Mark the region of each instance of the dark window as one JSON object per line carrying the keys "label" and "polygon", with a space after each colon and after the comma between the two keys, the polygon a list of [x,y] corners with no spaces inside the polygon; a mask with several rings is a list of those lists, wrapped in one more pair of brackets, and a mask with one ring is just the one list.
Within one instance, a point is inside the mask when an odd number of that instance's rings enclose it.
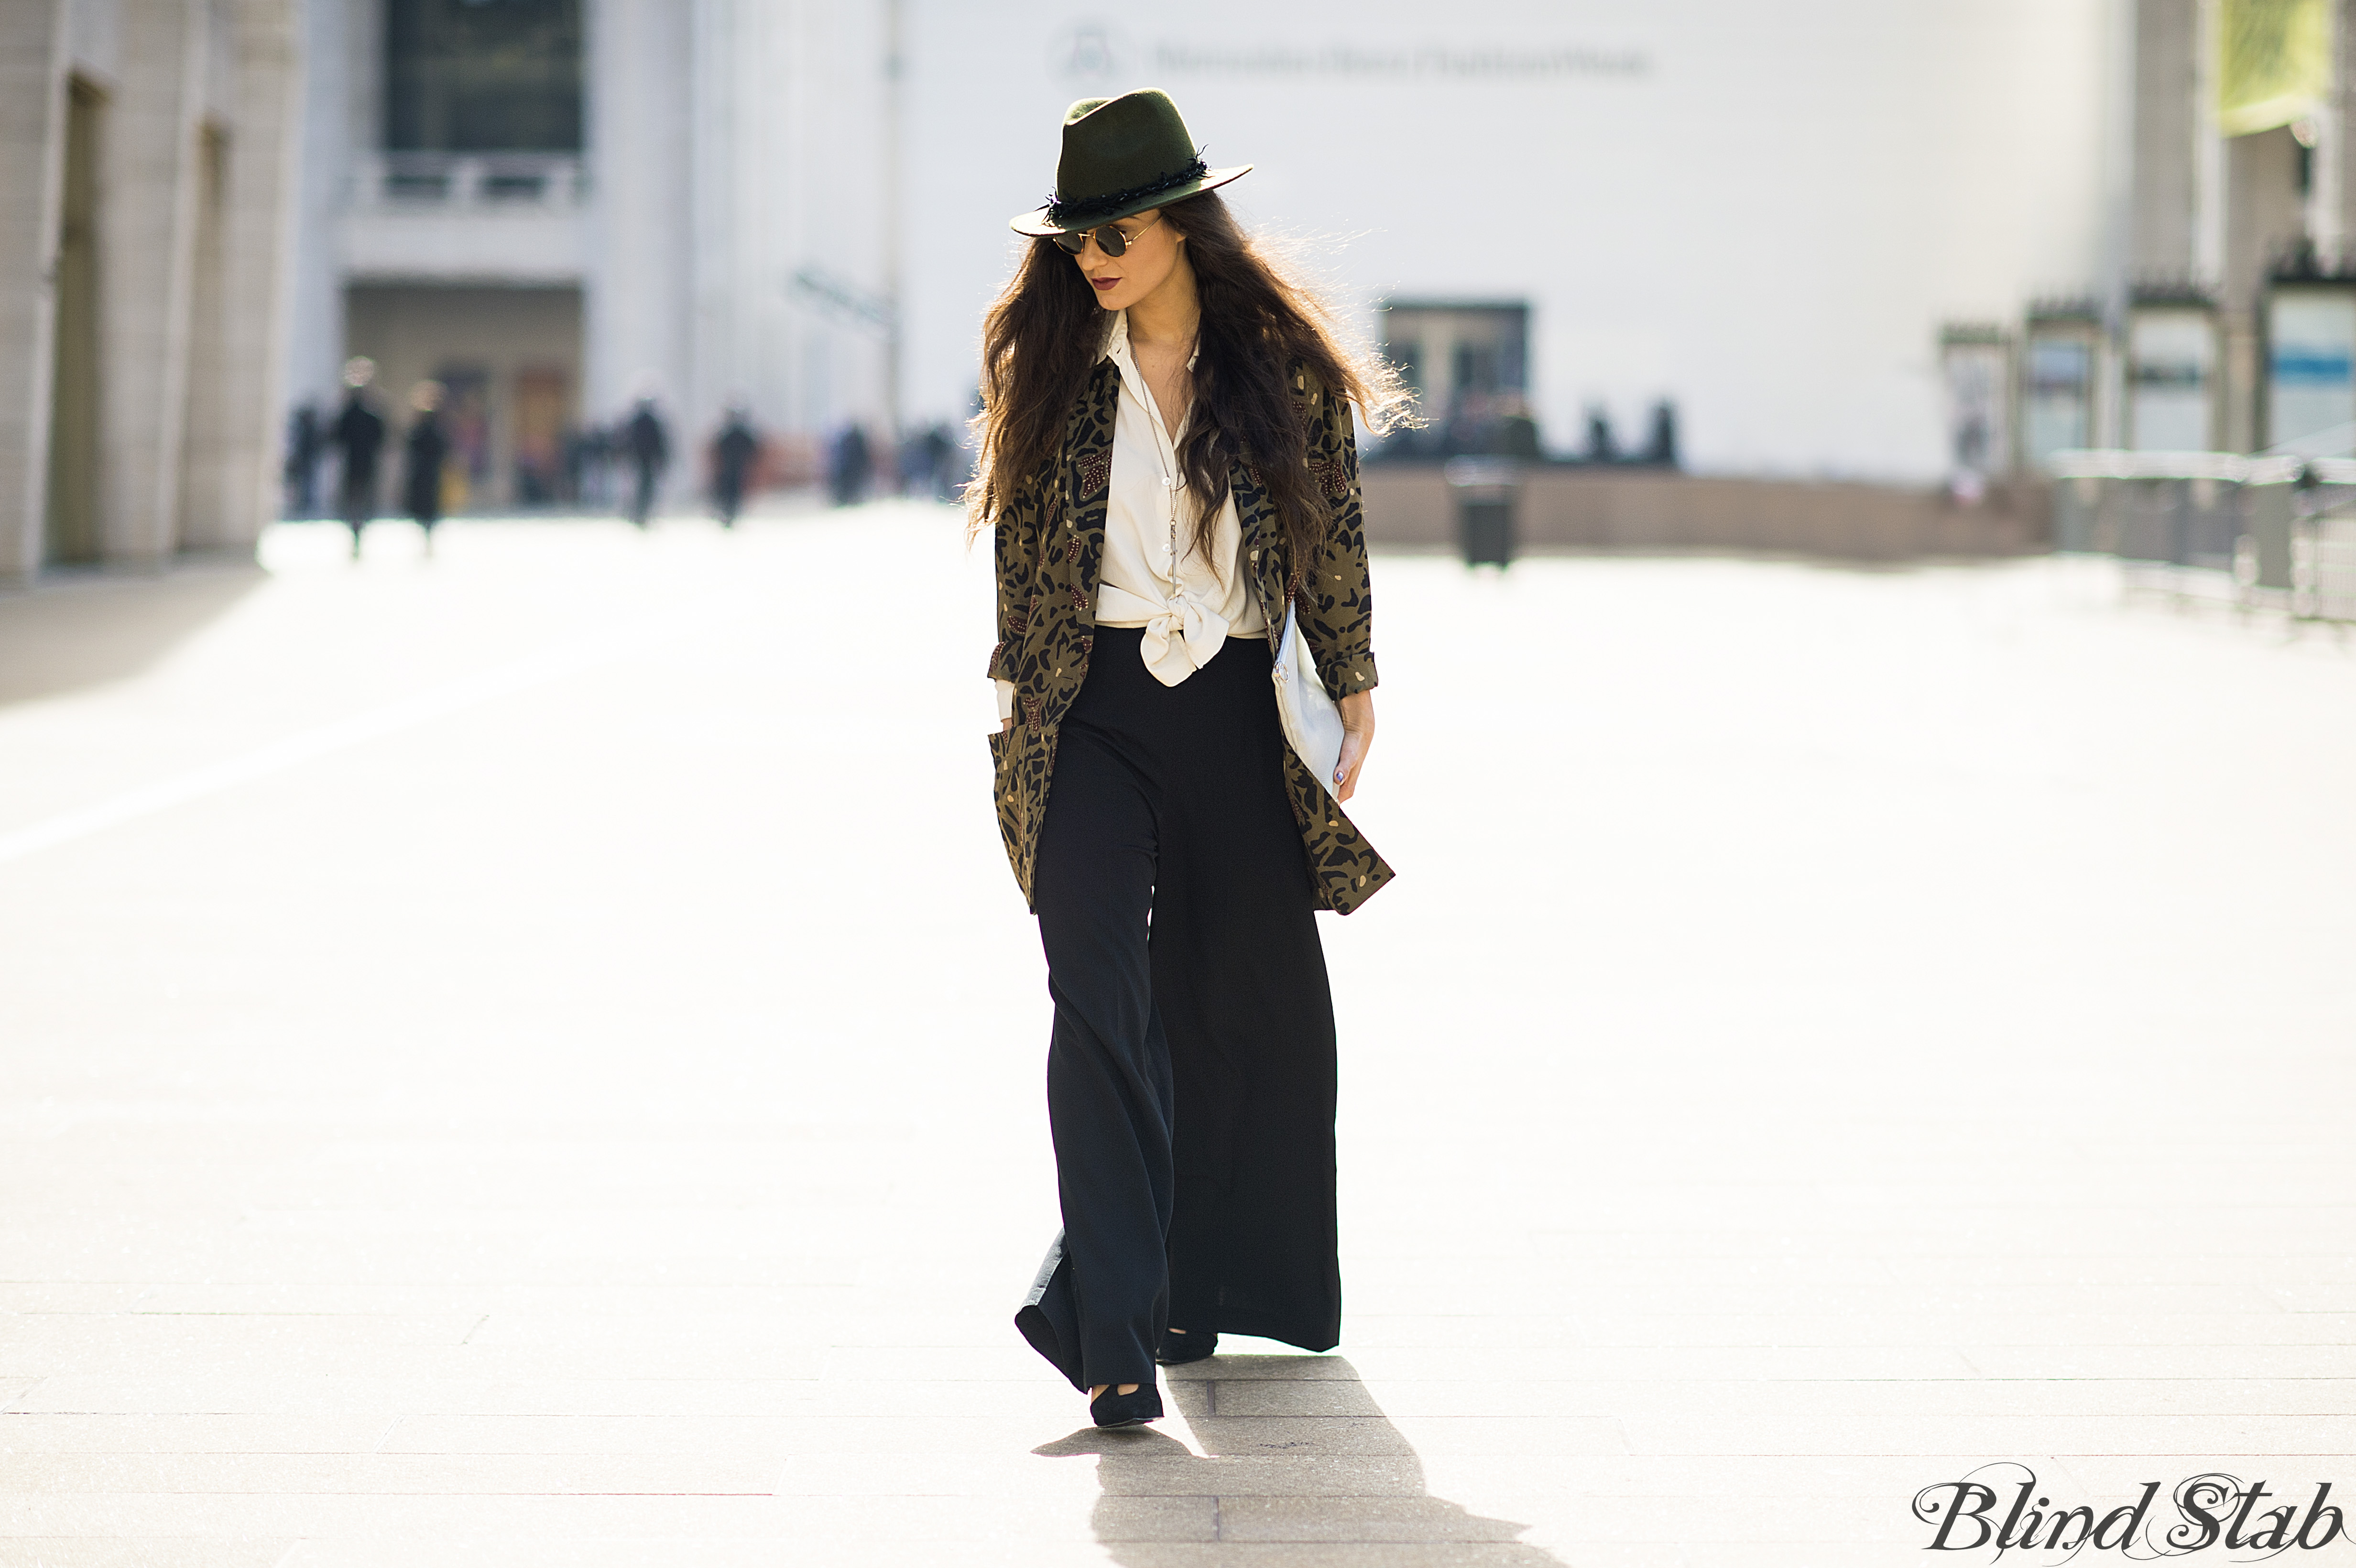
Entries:
{"label": "dark window", "polygon": [[1528,306],[1519,303],[1388,301],[1382,307],[1383,352],[1415,392],[1425,427],[1399,431],[1387,439],[1383,450],[1388,455],[1513,454],[1535,441],[1535,428],[1526,426]]}
{"label": "dark window", "polygon": [[579,0],[387,0],[386,146],[389,150],[444,152],[577,151],[582,145],[582,30]]}

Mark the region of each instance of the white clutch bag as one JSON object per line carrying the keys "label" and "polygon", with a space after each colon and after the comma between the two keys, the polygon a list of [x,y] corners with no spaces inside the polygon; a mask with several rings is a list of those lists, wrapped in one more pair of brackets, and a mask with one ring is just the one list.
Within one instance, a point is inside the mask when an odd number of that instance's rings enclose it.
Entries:
{"label": "white clutch bag", "polygon": [[1304,639],[1299,633],[1294,608],[1289,603],[1272,674],[1281,726],[1289,744],[1330,796],[1344,733],[1337,707],[1323,686]]}

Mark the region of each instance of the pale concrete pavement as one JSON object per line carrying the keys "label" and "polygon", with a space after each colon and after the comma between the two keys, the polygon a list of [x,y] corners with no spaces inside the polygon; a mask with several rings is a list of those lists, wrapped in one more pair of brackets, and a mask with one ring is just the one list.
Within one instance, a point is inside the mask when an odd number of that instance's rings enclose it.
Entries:
{"label": "pale concrete pavement", "polygon": [[1176,1416],[1154,1435],[1102,1437],[1007,1321],[1055,1219],[1042,1097],[1044,976],[987,805],[987,566],[943,511],[888,507],[750,526],[453,525],[431,563],[391,525],[355,569],[336,529],[280,529],[262,575],[75,585],[0,605],[0,1563],[342,1566],[392,1563],[1879,1564],[1922,1559],[1916,1490],[1993,1460],[2027,1463],[2065,1507],[2225,1468],[2302,1502],[2320,1479],[2356,1493],[2356,1168],[2348,1136],[2356,996],[2356,658],[2330,643],[2111,606],[2098,575],[2047,564],[1882,574],[1715,560],[1529,560],[1498,581],[1430,557],[1378,560],[1381,731],[1356,815],[1402,874],[1363,914],[1323,922],[1342,1020],[1344,1348],[1331,1358],[1225,1359],[1172,1380]]}

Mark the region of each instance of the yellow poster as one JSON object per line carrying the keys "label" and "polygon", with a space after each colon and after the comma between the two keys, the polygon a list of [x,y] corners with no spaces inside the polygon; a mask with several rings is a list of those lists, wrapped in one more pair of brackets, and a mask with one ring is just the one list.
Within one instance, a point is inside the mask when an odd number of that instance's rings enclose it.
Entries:
{"label": "yellow poster", "polygon": [[2245,135],[2286,124],[2322,108],[2329,88],[2331,27],[2327,0],[2220,0],[2218,10],[2219,130],[2225,136]]}

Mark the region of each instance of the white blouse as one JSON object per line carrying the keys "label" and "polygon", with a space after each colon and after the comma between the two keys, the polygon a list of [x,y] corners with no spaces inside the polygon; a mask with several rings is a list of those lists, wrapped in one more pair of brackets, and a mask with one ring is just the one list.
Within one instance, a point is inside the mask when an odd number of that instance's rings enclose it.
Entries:
{"label": "white blouse", "polygon": [[[1175,449],[1187,426],[1170,433],[1131,352],[1125,311],[1113,313],[1100,359],[1110,358],[1119,374],[1103,556],[1094,609],[1098,626],[1145,628],[1140,652],[1147,667],[1162,685],[1175,686],[1212,661],[1229,636],[1264,636],[1267,626],[1242,558],[1241,527],[1232,490],[1210,528],[1206,549],[1194,548],[1193,538],[1200,507],[1188,491]],[[999,716],[1012,714],[1013,685],[998,681]]]}

